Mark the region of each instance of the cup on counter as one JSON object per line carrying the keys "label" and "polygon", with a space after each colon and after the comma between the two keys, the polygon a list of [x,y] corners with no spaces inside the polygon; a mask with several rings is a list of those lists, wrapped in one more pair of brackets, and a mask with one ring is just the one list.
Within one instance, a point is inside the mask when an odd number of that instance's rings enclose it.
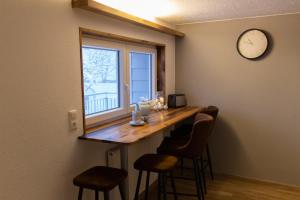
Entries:
{"label": "cup on counter", "polygon": [[141,116],[141,111],[132,111],[132,121],[136,123],[138,123],[142,121],[141,117],[142,115]]}
{"label": "cup on counter", "polygon": [[145,103],[141,104],[140,105],[140,109],[142,117],[143,116],[148,116],[150,114],[152,106],[151,108],[151,106],[148,102],[147,104]]}

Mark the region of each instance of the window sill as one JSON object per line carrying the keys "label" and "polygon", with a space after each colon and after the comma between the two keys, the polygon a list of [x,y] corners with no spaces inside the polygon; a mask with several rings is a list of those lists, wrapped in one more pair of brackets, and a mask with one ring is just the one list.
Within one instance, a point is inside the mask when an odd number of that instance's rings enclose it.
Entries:
{"label": "window sill", "polygon": [[83,134],[88,134],[102,129],[110,127],[116,125],[126,122],[129,122],[131,119],[131,113],[130,113],[116,117],[110,119],[104,120],[96,124],[90,125],[91,126],[86,126],[85,133]]}

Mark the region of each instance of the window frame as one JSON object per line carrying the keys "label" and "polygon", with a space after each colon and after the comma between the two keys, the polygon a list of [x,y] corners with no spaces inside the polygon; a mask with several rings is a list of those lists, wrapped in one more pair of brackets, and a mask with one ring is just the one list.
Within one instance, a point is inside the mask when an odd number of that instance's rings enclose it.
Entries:
{"label": "window frame", "polygon": [[[130,116],[130,111],[132,110],[132,106],[130,104],[130,90],[129,92],[130,84],[129,75],[125,76],[123,83],[123,86],[119,86],[120,93],[126,91],[128,95],[120,95],[120,98],[127,96],[124,100],[124,104],[129,105],[127,110],[125,108],[123,113],[111,114],[111,110],[107,113],[103,112],[100,114],[94,114],[98,117],[85,117],[84,93],[83,70],[82,47],[86,45],[83,40],[87,38],[95,39],[99,42],[101,41],[100,48],[103,47],[101,44],[108,42],[110,43],[113,42],[116,44],[122,44],[126,43],[129,46],[134,46],[133,52],[142,53],[142,52],[149,53],[144,47],[150,48],[151,46],[152,50],[156,52],[155,56],[152,56],[152,62],[155,67],[152,71],[152,98],[154,98],[157,91],[158,91],[165,96],[165,50],[166,46],[163,44],[129,37],[108,33],[98,31],[79,27],[79,37],[80,51],[81,73],[81,80],[82,102],[82,110],[83,128],[84,134],[86,134],[104,126],[106,127],[108,125],[119,119]],[[124,67],[123,72],[120,69],[119,75],[123,74],[130,73],[130,62],[129,64],[130,51],[129,50],[124,54],[127,54]],[[103,116],[103,113],[108,114]],[[122,62],[123,58],[119,60]],[[121,50],[119,54],[122,54]],[[111,49],[110,47],[107,49]],[[121,100],[120,105],[121,107]]]}

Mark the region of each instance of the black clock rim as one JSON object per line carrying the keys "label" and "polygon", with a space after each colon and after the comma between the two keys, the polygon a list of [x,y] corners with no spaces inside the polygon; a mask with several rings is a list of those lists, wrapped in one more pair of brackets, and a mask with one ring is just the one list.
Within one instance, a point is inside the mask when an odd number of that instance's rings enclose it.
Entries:
{"label": "black clock rim", "polygon": [[[261,29],[255,28],[250,28],[252,29],[248,29],[244,31],[240,34],[236,43],[236,47],[238,52],[242,57],[247,59],[250,60],[256,60],[266,55],[267,52],[269,48],[269,44],[270,40],[268,36],[268,33],[265,31]],[[241,39],[243,35],[250,31],[252,31],[255,30],[262,32],[265,36],[267,40],[267,46],[264,52],[260,55],[254,58],[249,58],[243,55],[240,51],[239,46],[239,42]]]}

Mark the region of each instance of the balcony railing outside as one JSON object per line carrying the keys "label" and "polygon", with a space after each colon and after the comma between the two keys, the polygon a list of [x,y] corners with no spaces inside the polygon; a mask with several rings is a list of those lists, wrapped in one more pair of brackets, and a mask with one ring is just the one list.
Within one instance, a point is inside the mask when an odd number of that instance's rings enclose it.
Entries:
{"label": "balcony railing outside", "polygon": [[97,113],[102,112],[116,108],[120,107],[119,106],[118,95],[117,93],[104,92],[106,93],[98,93],[86,95],[84,96],[85,114],[85,115],[89,115]]}

